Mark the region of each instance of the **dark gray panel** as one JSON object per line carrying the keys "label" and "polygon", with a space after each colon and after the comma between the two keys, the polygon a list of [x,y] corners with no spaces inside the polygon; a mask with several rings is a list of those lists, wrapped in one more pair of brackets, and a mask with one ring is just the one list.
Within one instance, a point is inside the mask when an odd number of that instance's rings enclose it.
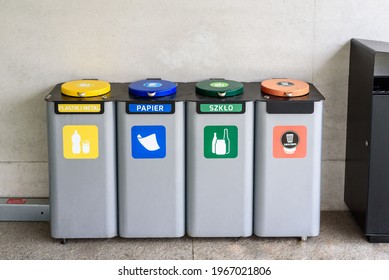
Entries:
{"label": "dark gray panel", "polygon": [[381,95],[374,95],[373,100],[372,127],[371,136],[371,142],[370,151],[371,149],[370,166],[369,193],[368,192],[369,204],[367,214],[367,225],[366,234],[376,234],[389,233],[389,131],[388,127],[389,113],[389,96]]}
{"label": "dark gray panel", "polygon": [[366,218],[369,166],[369,147],[365,145],[370,141],[371,119],[371,110],[373,82],[374,60],[375,56],[374,52],[356,40],[352,40],[350,54],[350,67],[349,84],[348,101],[347,124],[346,157],[345,180],[345,202],[364,231]]}

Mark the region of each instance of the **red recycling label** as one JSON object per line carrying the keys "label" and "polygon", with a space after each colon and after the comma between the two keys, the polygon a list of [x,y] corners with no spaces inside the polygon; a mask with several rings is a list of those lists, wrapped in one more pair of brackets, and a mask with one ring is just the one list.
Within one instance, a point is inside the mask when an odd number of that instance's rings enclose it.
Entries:
{"label": "red recycling label", "polygon": [[8,198],[7,202],[5,203],[8,204],[25,204],[27,200],[26,198]]}
{"label": "red recycling label", "polygon": [[275,126],[273,129],[273,158],[305,158],[307,153],[307,128],[304,126]]}

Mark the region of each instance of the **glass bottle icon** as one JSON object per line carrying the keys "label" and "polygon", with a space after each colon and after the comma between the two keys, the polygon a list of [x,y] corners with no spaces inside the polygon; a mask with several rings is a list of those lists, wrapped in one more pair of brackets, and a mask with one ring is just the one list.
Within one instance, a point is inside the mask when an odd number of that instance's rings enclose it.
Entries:
{"label": "glass bottle icon", "polygon": [[80,154],[81,150],[81,137],[78,133],[77,130],[75,130],[72,136],[72,153],[75,154]]}
{"label": "glass bottle icon", "polygon": [[216,153],[216,149],[217,135],[215,131],[212,141],[212,153]]}
{"label": "glass bottle icon", "polygon": [[217,138],[217,134],[215,131],[212,141],[212,153],[223,156],[229,154],[230,152],[230,140],[228,134],[228,129],[224,129],[223,132],[223,138],[219,139]]}
{"label": "glass bottle icon", "polygon": [[224,129],[224,131],[223,140],[225,141],[226,149],[226,153],[224,154],[229,154],[230,152],[230,140],[228,134],[228,129]]}

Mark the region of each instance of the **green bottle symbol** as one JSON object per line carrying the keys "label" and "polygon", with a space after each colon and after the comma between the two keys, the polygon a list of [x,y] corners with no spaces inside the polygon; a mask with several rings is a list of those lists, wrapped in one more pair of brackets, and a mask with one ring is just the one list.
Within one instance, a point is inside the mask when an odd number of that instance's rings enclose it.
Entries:
{"label": "green bottle symbol", "polygon": [[204,158],[236,158],[238,154],[238,128],[235,126],[218,125],[220,126],[204,126]]}
{"label": "green bottle symbol", "polygon": [[214,153],[216,153],[216,149],[217,135],[215,131],[214,134],[212,141],[212,153],[216,154]]}
{"label": "green bottle symbol", "polygon": [[223,137],[222,139],[218,139],[217,137],[217,133],[215,132],[213,137],[212,144],[212,153],[223,156],[229,154],[230,152],[230,140],[228,134],[228,129],[224,129]]}
{"label": "green bottle symbol", "polygon": [[226,155],[230,153],[230,140],[228,134],[228,129],[224,129],[224,133],[223,140],[225,141],[226,149],[226,153],[225,153]]}

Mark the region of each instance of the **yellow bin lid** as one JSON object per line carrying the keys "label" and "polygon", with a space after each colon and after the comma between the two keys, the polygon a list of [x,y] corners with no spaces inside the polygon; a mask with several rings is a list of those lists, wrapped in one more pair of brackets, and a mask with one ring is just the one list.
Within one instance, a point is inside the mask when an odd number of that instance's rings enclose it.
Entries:
{"label": "yellow bin lid", "polygon": [[110,92],[110,85],[108,82],[99,80],[76,80],[74,81],[70,81],[65,83],[61,85],[61,90],[62,94],[73,97],[94,97],[106,94]]}

